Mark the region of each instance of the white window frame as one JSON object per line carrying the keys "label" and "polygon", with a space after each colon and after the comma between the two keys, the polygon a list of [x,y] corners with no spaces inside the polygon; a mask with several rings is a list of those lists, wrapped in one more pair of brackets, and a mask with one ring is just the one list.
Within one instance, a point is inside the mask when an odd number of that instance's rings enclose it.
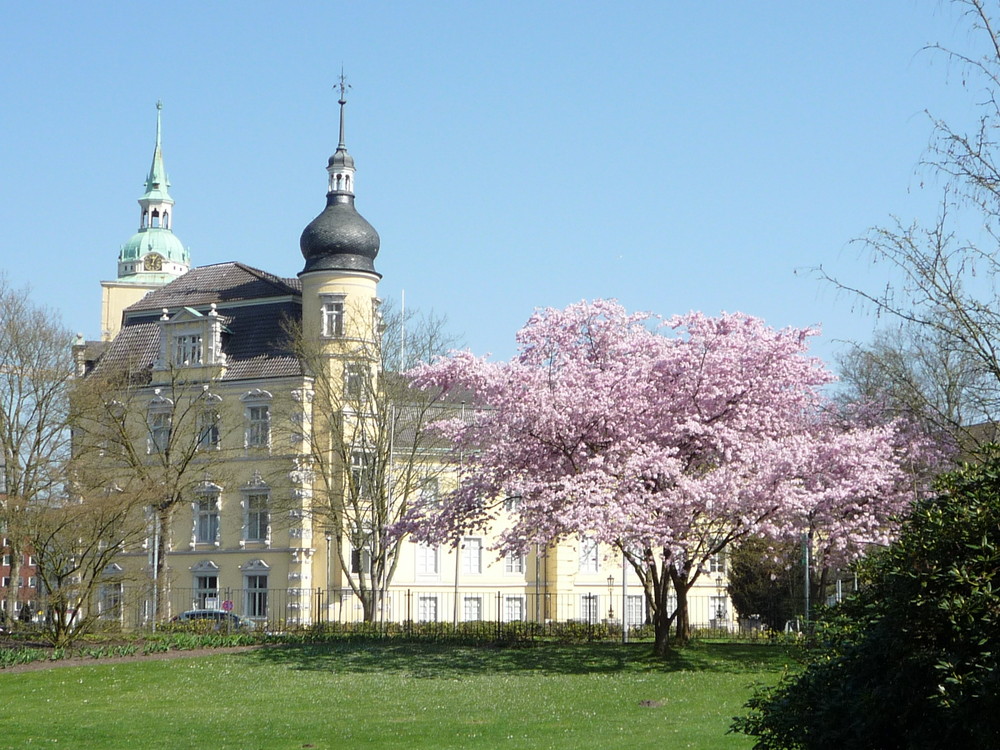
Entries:
{"label": "white window frame", "polygon": [[417,598],[417,622],[439,622],[439,598],[437,594],[418,593]]}
{"label": "white window frame", "polygon": [[148,454],[157,454],[165,452],[169,447],[172,434],[172,415],[171,410],[173,403],[170,399],[158,399],[151,403],[147,413],[148,439],[147,450]]}
{"label": "white window frame", "polygon": [[[199,545],[212,545],[219,547],[221,543],[222,524],[221,523],[222,487],[211,482],[205,480],[195,489],[195,497],[192,503],[192,538],[191,545],[192,549]],[[202,531],[214,531],[214,538],[205,538],[213,534],[203,534]],[[203,528],[203,524],[208,524],[208,528]]]}
{"label": "white window frame", "polygon": [[[190,569],[192,573],[192,609],[216,609],[221,605],[219,579],[220,581],[220,567],[211,559],[200,561]],[[214,578],[214,586],[210,584]],[[210,608],[208,604],[215,604]]]}
{"label": "white window frame", "polygon": [[358,402],[367,402],[370,389],[369,384],[371,373],[369,367],[362,362],[347,362],[344,367],[344,395],[347,400]]}
{"label": "white window frame", "polygon": [[240,569],[243,574],[244,614],[248,617],[257,620],[263,620],[269,617],[270,598],[269,594],[270,576],[270,568],[264,560],[256,559],[244,564]]}
{"label": "white window frame", "polygon": [[600,566],[600,558],[599,545],[596,540],[584,537],[580,539],[579,552],[579,572],[586,574],[595,574],[599,572]]}
{"label": "white window frame", "polygon": [[124,613],[123,600],[123,583],[119,580],[103,581],[99,586],[98,601],[98,617],[104,621],[122,621]]}
{"label": "white window frame", "polygon": [[526,596],[522,594],[509,594],[503,596],[503,622],[524,622],[527,618]]}
{"label": "white window frame", "polygon": [[600,595],[595,593],[586,593],[580,595],[580,609],[581,621],[590,624],[596,624],[600,619],[601,612],[600,599]]}
{"label": "white window frame", "polygon": [[646,607],[645,596],[641,594],[637,595],[632,594],[628,594],[625,601],[626,611],[625,624],[630,627],[638,627],[644,625],[646,620]]}
{"label": "white window frame", "polygon": [[461,545],[462,565],[462,573],[468,575],[479,575],[483,573],[483,540],[479,537],[464,537]]}
{"label": "white window frame", "polygon": [[415,567],[416,575],[423,577],[437,577],[440,573],[440,556],[438,547],[422,543],[417,543],[415,553]]}
{"label": "white window frame", "polygon": [[374,454],[368,451],[359,449],[351,450],[351,464],[350,468],[351,474],[352,489],[356,498],[364,498],[369,496],[371,475],[373,468]]}
{"label": "white window frame", "polygon": [[709,556],[709,573],[714,574],[724,574],[726,571],[726,560],[724,552],[720,552]]}
{"label": "white window frame", "polygon": [[[271,546],[271,488],[262,478],[259,471],[255,471],[251,479],[240,488],[242,516],[241,535],[241,547],[247,544]],[[262,500],[263,508],[254,508],[254,503]],[[260,513],[265,515],[263,529],[260,528],[261,522]]]}
{"label": "white window frame", "polygon": [[340,338],[345,335],[346,301],[346,294],[320,294],[321,306],[321,335],[326,338]]}
{"label": "white window frame", "polygon": [[185,331],[174,334],[173,339],[173,365],[178,366],[200,366],[204,361],[204,336],[200,331],[196,332]]}
{"label": "white window frame", "polygon": [[463,607],[462,609],[463,621],[468,622],[478,622],[483,620],[483,597],[480,595],[465,595],[463,598]]}
{"label": "white window frame", "polygon": [[509,552],[505,557],[504,566],[505,573],[511,575],[524,575],[526,571],[526,557],[524,553]]}
{"label": "white window frame", "polygon": [[243,443],[248,450],[268,450],[271,446],[271,413],[272,395],[268,392],[258,388],[243,395],[240,400],[244,403],[245,434]]}

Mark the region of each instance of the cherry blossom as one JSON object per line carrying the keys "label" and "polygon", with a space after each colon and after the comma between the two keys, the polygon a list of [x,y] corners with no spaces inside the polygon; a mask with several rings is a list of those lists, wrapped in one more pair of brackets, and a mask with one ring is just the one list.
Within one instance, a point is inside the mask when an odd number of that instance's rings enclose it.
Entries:
{"label": "cherry blossom", "polygon": [[[709,317],[697,312],[665,319],[649,314],[630,314],[614,301],[599,300],[537,311],[516,336],[520,351],[510,362],[493,362],[459,351],[410,372],[414,386],[469,394],[477,406],[463,419],[446,420],[437,427],[450,438],[460,462],[460,486],[441,503],[416,507],[397,530],[427,542],[444,543],[497,522],[504,497],[521,498],[512,514],[507,514],[495,548],[499,554],[584,536],[612,546],[627,558],[643,583],[654,620],[658,650],[665,649],[672,621],[683,638],[688,632],[687,593],[715,554],[748,534],[791,535],[811,531],[819,536],[829,559],[847,560],[867,543],[885,541],[916,488],[904,464],[905,449],[897,425],[846,424],[823,418],[829,406],[822,389],[834,379],[821,362],[807,353],[808,339],[818,331],[806,328],[773,329],[757,318],[740,313]],[[676,593],[677,612],[666,611],[669,591]]]}

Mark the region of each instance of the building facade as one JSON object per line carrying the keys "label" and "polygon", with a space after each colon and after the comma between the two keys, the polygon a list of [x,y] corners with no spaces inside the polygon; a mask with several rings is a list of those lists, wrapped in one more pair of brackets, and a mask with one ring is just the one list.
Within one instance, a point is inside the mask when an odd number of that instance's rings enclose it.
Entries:
{"label": "building facade", "polygon": [[[295,625],[327,621],[608,621],[640,626],[647,620],[644,592],[619,555],[584,538],[497,559],[491,533],[465,537],[448,546],[432,547],[403,540],[386,556],[384,528],[401,500],[449,491],[458,477],[442,451],[428,447],[398,420],[415,407],[403,397],[385,399],[392,378],[379,354],[384,327],[378,294],[380,236],[355,208],[355,164],[345,145],[344,96],[340,98],[340,142],[329,160],[325,209],[300,234],[303,268],[296,278],[282,278],[236,261],[192,268],[188,252],[173,233],[174,206],[163,162],[159,103],[153,160],[142,197],[139,229],[119,252],[116,279],[102,282],[102,342],[77,342],[77,369],[82,378],[110,383],[101,407],[121,439],[101,433],[100,460],[106,462],[109,484],[134,497],[150,529],[144,544],[127,550],[109,573],[99,605],[107,619],[129,625],[164,620],[191,609],[225,609],[257,621]],[[725,592],[724,562],[720,559],[689,595],[693,624],[728,628],[734,619]],[[435,404],[422,412],[423,423],[455,407]]]}

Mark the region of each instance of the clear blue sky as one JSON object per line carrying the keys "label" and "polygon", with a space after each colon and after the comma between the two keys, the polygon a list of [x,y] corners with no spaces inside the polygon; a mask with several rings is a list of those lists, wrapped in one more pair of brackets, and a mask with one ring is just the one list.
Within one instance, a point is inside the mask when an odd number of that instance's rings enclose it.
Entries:
{"label": "clear blue sky", "polygon": [[762,316],[774,326],[824,324],[818,353],[829,358],[838,339],[867,339],[874,323],[807,272],[821,262],[860,280],[869,271],[849,241],[890,217],[933,219],[938,189],[921,190],[917,164],[932,130],[924,109],[958,122],[972,122],[976,92],[962,91],[957,70],[920,48],[933,41],[968,50],[974,42],[956,6],[933,0],[838,0],[834,2],[470,2],[341,2],[8,3],[0,29],[0,266],[15,284],[31,283],[36,300],[58,309],[66,325],[92,339],[99,334],[100,280],[115,277],[117,251],[138,227],[138,204],[153,145],[156,100],[164,101],[164,154],[176,204],[173,227],[197,265],[236,260],[288,277],[300,271],[299,232],[324,206],[326,159],[336,146],[336,80],[343,63],[350,83],[346,142],[357,163],[357,207],[381,234],[381,295],[444,314],[472,351],[505,359],[514,352],[513,335],[537,306],[561,306],[584,298],[615,297],[630,309],[662,313],[742,311]]}

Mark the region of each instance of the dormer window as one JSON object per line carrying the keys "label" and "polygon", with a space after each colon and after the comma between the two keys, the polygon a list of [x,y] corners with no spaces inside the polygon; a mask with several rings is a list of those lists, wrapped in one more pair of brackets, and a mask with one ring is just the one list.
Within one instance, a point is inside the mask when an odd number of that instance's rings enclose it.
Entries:
{"label": "dormer window", "polygon": [[174,365],[185,366],[200,365],[203,360],[203,341],[201,333],[189,333],[187,334],[179,334],[174,337]]}
{"label": "dormer window", "polygon": [[223,319],[213,302],[207,314],[186,306],[172,315],[169,309],[164,309],[159,321],[161,330],[160,358],[156,365],[157,369],[166,369],[170,367],[191,367],[221,365],[226,364],[226,357],[222,350],[222,334],[228,332]]}
{"label": "dormer window", "polygon": [[322,316],[322,336],[331,338],[344,336],[345,327],[345,316],[346,308],[345,301],[346,295],[340,294],[330,294],[320,296],[322,306],[321,310]]}

